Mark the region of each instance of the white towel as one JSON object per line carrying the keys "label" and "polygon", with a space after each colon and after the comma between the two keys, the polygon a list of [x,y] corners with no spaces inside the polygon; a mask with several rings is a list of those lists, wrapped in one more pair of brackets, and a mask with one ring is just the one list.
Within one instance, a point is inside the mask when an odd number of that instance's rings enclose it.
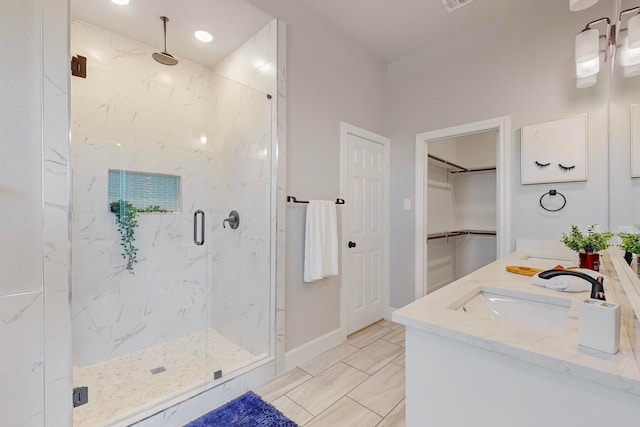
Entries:
{"label": "white towel", "polygon": [[310,200],[307,207],[306,218],[305,243],[304,268],[304,282],[310,282],[321,279],[328,276],[333,276],[338,274],[338,244],[336,210],[335,201]]}
{"label": "white towel", "polygon": [[[563,292],[584,292],[591,291],[592,286],[591,283],[579,277],[566,275],[553,277],[549,279],[543,279],[539,277],[539,273],[532,277],[532,283],[535,285]],[[598,272],[588,269],[572,269],[572,271],[580,272],[589,275],[595,279],[599,277],[605,277]]]}

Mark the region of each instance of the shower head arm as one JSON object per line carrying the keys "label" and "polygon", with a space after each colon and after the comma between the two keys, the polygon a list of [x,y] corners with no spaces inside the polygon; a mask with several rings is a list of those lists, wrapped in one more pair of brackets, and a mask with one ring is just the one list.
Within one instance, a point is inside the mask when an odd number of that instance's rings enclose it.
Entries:
{"label": "shower head arm", "polygon": [[163,53],[167,53],[167,23],[169,20],[169,18],[165,16],[161,16],[160,18],[163,22],[164,43],[164,48]]}

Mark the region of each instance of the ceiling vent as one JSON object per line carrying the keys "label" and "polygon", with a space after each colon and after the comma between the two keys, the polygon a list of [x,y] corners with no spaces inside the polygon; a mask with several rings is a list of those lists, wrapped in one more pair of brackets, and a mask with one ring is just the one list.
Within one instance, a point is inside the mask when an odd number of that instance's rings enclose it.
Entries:
{"label": "ceiling vent", "polygon": [[460,8],[469,4],[475,0],[441,0],[448,12],[452,12]]}

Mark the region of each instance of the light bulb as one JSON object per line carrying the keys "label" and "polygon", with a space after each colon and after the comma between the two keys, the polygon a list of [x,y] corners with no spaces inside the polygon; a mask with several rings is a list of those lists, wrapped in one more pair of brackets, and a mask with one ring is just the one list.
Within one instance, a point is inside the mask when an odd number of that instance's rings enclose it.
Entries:
{"label": "light bulb", "polygon": [[112,3],[119,5],[128,5],[130,2],[130,0],[111,0]]}

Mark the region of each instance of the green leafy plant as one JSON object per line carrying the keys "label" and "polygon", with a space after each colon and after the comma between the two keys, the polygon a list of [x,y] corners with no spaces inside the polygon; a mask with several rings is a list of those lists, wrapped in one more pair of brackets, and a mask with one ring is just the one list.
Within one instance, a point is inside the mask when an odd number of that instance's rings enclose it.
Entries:
{"label": "green leafy plant", "polygon": [[613,235],[613,233],[607,232],[595,232],[595,225],[587,227],[587,233],[585,234],[581,232],[577,226],[573,225],[572,224],[570,234],[563,233],[561,241],[570,249],[577,252],[589,253],[602,251],[610,246],[609,241]]}
{"label": "green leafy plant", "polygon": [[137,212],[142,213],[166,213],[170,211],[163,209],[162,209],[157,205],[151,205],[145,208],[136,209]]}
{"label": "green leafy plant", "polygon": [[131,203],[120,200],[110,203],[111,211],[115,214],[117,226],[121,236],[120,243],[123,249],[122,256],[127,262],[126,269],[133,275],[133,267],[137,262],[137,249],[134,244],[135,240],[135,230],[138,226],[137,217],[138,213],[136,209]]}
{"label": "green leafy plant", "polygon": [[170,211],[161,208],[157,205],[151,205],[145,208],[135,208],[131,203],[121,200],[110,203],[110,208],[116,217],[116,223],[121,236],[120,243],[123,249],[122,256],[127,262],[126,269],[133,275],[133,267],[137,262],[137,249],[134,244],[135,240],[135,230],[138,226],[137,217],[139,213],[166,213]]}
{"label": "green leafy plant", "polygon": [[[621,244],[618,246],[626,252],[633,254],[640,254],[640,233],[620,233],[618,235],[621,240]],[[636,225],[635,228],[640,232],[640,225]]]}

